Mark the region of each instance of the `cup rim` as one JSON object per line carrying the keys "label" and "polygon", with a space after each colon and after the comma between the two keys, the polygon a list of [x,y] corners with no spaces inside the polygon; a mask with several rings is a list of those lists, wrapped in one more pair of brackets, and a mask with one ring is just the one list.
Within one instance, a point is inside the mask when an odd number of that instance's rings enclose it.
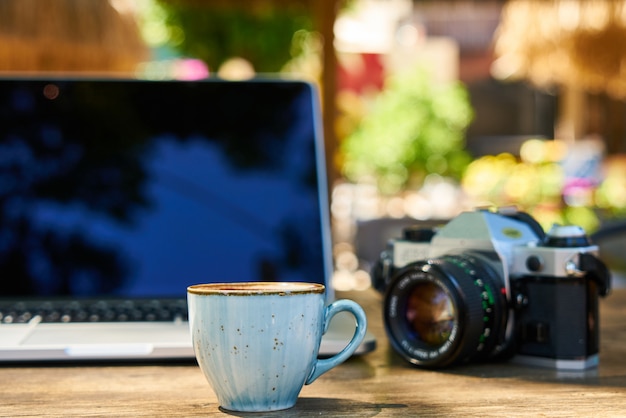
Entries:
{"label": "cup rim", "polygon": [[209,283],[192,285],[187,287],[187,293],[197,295],[230,295],[235,296],[258,295],[285,295],[312,294],[323,294],[325,291],[325,286],[319,283],[299,282],[233,282],[229,283]]}

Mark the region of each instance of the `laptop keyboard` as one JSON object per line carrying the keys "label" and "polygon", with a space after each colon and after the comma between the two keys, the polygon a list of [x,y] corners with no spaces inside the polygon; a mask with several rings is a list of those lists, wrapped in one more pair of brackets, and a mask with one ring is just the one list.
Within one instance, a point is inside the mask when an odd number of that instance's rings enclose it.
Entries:
{"label": "laptop keyboard", "polygon": [[0,323],[27,323],[35,318],[40,322],[55,323],[80,322],[117,322],[140,321],[186,321],[188,317],[186,299],[147,299],[145,300],[94,300],[48,301],[0,302]]}

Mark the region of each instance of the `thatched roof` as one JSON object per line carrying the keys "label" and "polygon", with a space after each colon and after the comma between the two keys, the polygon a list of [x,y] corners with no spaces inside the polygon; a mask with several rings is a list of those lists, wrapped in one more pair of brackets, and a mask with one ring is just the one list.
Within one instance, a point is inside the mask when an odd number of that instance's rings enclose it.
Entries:
{"label": "thatched roof", "polygon": [[[100,72],[132,72],[137,64],[148,57],[148,49],[142,41],[132,13],[124,13],[124,9],[117,10],[109,0],[1,0],[0,5],[0,71],[20,72],[25,71]],[[123,5],[125,0],[119,0],[113,4]]]}
{"label": "thatched roof", "polygon": [[626,98],[626,3],[622,0],[590,0],[586,1],[570,0],[510,0],[503,10],[502,21],[496,37],[496,53],[499,58],[495,64],[496,73],[503,77],[522,78],[527,79],[540,86],[559,85],[578,88],[596,93],[603,92],[618,98]]}

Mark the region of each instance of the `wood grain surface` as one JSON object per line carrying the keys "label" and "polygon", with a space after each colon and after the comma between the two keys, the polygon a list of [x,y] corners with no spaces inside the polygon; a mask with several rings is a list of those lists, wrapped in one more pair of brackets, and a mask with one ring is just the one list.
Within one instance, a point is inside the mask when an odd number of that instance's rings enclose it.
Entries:
{"label": "wood grain surface", "polygon": [[[373,291],[339,294],[362,303],[368,314],[370,331],[378,338],[378,348],[374,352],[352,359],[321,377],[311,385],[303,387],[297,406],[289,410],[267,414],[273,416],[296,416],[371,417],[375,416],[450,417],[567,417],[580,416],[609,417],[626,416],[626,289],[621,289],[601,302],[601,343],[600,366],[596,369],[584,372],[566,372],[526,367],[510,363],[470,365],[443,371],[418,370],[398,357],[388,345],[381,319],[381,298]],[[130,416],[134,417],[261,416],[265,414],[233,413],[219,409],[215,397],[195,362],[162,364],[77,364],[11,365],[0,366],[0,417],[28,417],[33,416],[64,417]]]}

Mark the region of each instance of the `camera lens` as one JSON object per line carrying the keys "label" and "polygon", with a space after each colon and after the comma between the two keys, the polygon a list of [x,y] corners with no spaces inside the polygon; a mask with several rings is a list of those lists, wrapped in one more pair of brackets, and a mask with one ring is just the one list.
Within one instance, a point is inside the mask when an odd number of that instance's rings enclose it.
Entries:
{"label": "camera lens", "polygon": [[448,255],[433,260],[414,262],[396,273],[386,294],[384,310],[385,327],[391,343],[395,350],[411,363],[422,367],[437,368],[470,361],[491,358],[504,349],[507,341],[506,330],[508,307],[503,278],[492,265],[500,260],[494,255],[477,252],[459,255]]}
{"label": "camera lens", "polygon": [[425,344],[434,348],[440,346],[447,341],[452,332],[456,315],[456,310],[451,298],[446,293],[444,289],[433,283],[429,282],[416,284],[408,296],[405,318],[410,329],[413,333],[414,338],[421,340]]}

